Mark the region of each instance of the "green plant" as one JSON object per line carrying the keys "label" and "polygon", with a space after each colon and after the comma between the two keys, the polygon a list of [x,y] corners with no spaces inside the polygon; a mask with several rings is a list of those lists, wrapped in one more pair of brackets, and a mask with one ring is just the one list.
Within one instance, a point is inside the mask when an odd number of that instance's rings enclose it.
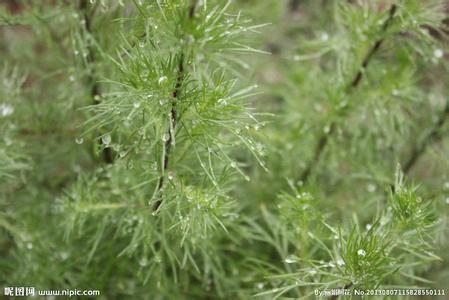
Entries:
{"label": "green plant", "polygon": [[39,289],[99,289],[102,299],[233,299],[314,298],[317,290],[344,289],[348,290],[429,288],[442,289],[447,281],[447,216],[449,189],[447,149],[447,48],[444,1],[429,0],[329,1],[181,0],[45,1],[9,0],[0,5],[0,56],[7,59],[2,65],[0,92],[0,280],[2,286],[33,286]]}

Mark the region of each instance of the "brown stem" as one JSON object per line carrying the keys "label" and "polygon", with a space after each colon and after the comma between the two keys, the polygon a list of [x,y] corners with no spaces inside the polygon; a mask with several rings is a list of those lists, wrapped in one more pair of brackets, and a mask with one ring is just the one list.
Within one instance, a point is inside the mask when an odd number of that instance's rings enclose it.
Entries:
{"label": "brown stem", "polygon": [[[175,85],[174,89],[172,93],[172,105],[170,113],[170,124],[168,124],[168,138],[164,145],[165,149],[163,160],[162,173],[159,178],[156,193],[159,193],[163,188],[165,181],[165,174],[168,168],[170,157],[171,148],[173,140],[175,133],[176,126],[178,121],[178,114],[176,106],[185,73],[184,66],[184,53],[181,53],[178,65],[177,76]],[[189,10],[188,14],[189,20],[193,19],[198,1],[199,0],[192,0]],[[160,196],[153,206],[153,212],[156,212],[164,200]]]}
{"label": "brown stem", "polygon": [[448,118],[449,120],[449,101],[447,101],[445,108],[435,124],[431,129],[424,137],[421,142],[415,145],[411,152],[410,156],[403,166],[403,170],[405,174],[409,173],[414,166],[415,166],[419,159],[425,152],[427,148],[431,143],[436,142],[442,139],[441,130],[445,123]]}
{"label": "brown stem", "polygon": [[[374,55],[379,49],[383,43],[384,42],[384,38],[380,38],[382,39],[377,40],[373,47],[370,50],[366,56],[362,63],[362,67],[359,70],[348,89],[349,90],[358,86],[363,77],[363,72],[364,70],[368,65]],[[385,22],[382,27],[382,31],[384,32],[387,30],[391,23],[395,15],[397,8],[397,6],[393,4],[390,9],[389,12],[389,16],[387,20]]]}
{"label": "brown stem", "polygon": [[297,11],[301,3],[301,0],[290,0],[288,4],[289,9],[293,12]]}
{"label": "brown stem", "polygon": [[196,9],[198,2],[198,0],[192,0],[192,2],[189,9],[189,19],[193,19],[193,18],[195,14]]}
{"label": "brown stem", "polygon": [[[90,69],[87,76],[87,80],[90,85],[90,95],[95,105],[100,103],[99,98],[101,94],[101,89],[99,84],[96,78],[95,69],[95,65],[97,61],[94,51],[93,47],[88,42],[87,50],[87,55],[86,59]],[[93,12],[89,15],[89,5],[88,0],[80,0],[79,5],[79,9],[82,11],[86,32],[93,36],[92,23]],[[108,147],[103,149],[102,154],[103,161],[108,164],[112,164],[114,161],[114,157],[112,149]]]}
{"label": "brown stem", "polygon": [[[306,182],[309,178],[314,168],[318,163],[322,155],[328,144],[330,136],[334,133],[336,126],[336,122],[332,121],[329,126],[329,130],[328,130],[322,134],[315,149],[313,157],[300,177],[300,181]],[[377,52],[383,43],[386,38],[382,38],[377,40],[364,59],[359,70],[351,82],[346,89],[346,92],[350,93],[358,87],[360,83],[363,78],[364,71],[368,66],[373,57]],[[388,29],[394,17],[397,10],[397,6],[393,4],[389,11],[389,17],[385,22],[382,27],[382,31],[384,32]]]}

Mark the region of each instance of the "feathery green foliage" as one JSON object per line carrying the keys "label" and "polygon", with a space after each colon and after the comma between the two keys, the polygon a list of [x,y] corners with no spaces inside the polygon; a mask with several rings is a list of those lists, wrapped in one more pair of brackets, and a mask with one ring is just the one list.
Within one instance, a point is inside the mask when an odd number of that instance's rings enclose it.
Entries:
{"label": "feathery green foliage", "polygon": [[449,112],[447,81],[447,2],[440,0],[317,1],[119,0],[42,1],[10,0],[0,4],[0,207],[0,285],[5,286],[33,286],[39,289],[99,289],[101,299],[237,299],[314,298],[317,290],[344,289],[429,288],[442,290],[449,279],[447,270],[449,173],[447,131]]}

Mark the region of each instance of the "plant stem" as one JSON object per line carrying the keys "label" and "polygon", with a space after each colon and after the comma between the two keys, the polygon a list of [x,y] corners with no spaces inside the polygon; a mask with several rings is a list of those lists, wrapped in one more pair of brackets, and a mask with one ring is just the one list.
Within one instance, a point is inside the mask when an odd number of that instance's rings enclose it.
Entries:
{"label": "plant stem", "polygon": [[[165,150],[163,160],[162,172],[159,178],[156,193],[159,193],[163,188],[165,181],[165,174],[168,168],[169,164],[171,148],[173,141],[175,133],[176,126],[178,122],[178,114],[176,106],[185,73],[184,66],[184,54],[185,53],[181,52],[179,60],[177,73],[175,86],[172,95],[172,105],[170,113],[170,122],[168,125],[168,138],[164,145]],[[188,17],[189,20],[192,20],[194,16],[198,0],[193,0],[189,8]],[[153,207],[153,212],[157,211],[162,203],[163,200],[160,194],[159,197],[155,203]]]}
{"label": "plant stem", "polygon": [[[95,69],[96,62],[97,60],[95,55],[94,50],[89,42],[86,48],[87,54],[86,58],[90,68],[87,76],[87,80],[90,85],[90,95],[95,105],[99,104],[100,102],[99,98],[101,94],[101,89],[99,84],[96,78]],[[93,34],[92,26],[92,22],[93,12],[89,15],[88,8],[88,0],[80,0],[79,4],[79,8],[82,12],[86,30],[87,33],[92,36]],[[102,154],[103,161],[108,164],[112,164],[114,161],[114,156],[111,148],[107,147],[103,149]]]}
{"label": "plant stem", "polygon": [[427,148],[431,143],[436,142],[442,139],[441,130],[445,123],[448,118],[449,120],[449,101],[447,101],[445,108],[442,112],[440,116],[435,124],[424,137],[420,143],[415,144],[408,159],[404,164],[403,170],[405,174],[409,173],[414,166],[415,166],[419,159],[425,152]]}
{"label": "plant stem", "polygon": [[[336,128],[336,122],[332,121],[329,125],[328,130],[322,134],[315,149],[313,157],[300,177],[301,182],[306,182],[309,178],[312,172],[315,167],[319,162],[322,155],[328,144],[330,138],[334,132]],[[368,66],[373,57],[377,52],[383,43],[386,38],[382,38],[377,40],[364,59],[362,63],[361,67],[350,84],[346,87],[346,92],[349,93],[356,89],[359,85],[363,77],[364,71]],[[389,16],[381,28],[384,33],[390,25],[397,11],[397,7],[394,3],[389,10]]]}

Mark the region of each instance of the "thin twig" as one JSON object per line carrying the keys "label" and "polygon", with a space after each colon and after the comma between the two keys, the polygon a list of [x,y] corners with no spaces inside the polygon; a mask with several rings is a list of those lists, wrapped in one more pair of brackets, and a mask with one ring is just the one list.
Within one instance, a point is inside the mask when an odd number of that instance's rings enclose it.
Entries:
{"label": "thin twig", "polygon": [[[330,138],[334,132],[336,128],[336,122],[332,121],[329,126],[327,130],[322,134],[315,149],[313,157],[300,177],[301,182],[306,182],[309,178],[312,172],[315,167],[319,162],[322,155],[328,144]],[[377,40],[374,45],[370,50],[363,61],[361,67],[351,82],[346,89],[346,92],[351,92],[358,87],[360,83],[363,78],[364,71],[368,66],[373,57],[377,52],[383,43],[386,38],[382,38]],[[388,28],[393,20],[397,10],[397,6],[393,4],[389,11],[389,16],[381,28],[384,33]]]}
{"label": "thin twig", "polygon": [[[90,43],[88,43],[87,47],[87,55],[86,59],[88,64],[90,67],[87,77],[87,80],[90,85],[90,95],[92,99],[94,104],[99,104],[100,102],[99,98],[101,94],[101,89],[99,84],[96,78],[95,69],[96,62],[97,60],[95,55],[94,50]],[[88,9],[89,5],[88,0],[80,0],[79,4],[79,8],[82,12],[86,31],[90,36],[93,36],[92,23],[92,19],[94,14],[93,11],[90,14]],[[112,164],[114,161],[114,156],[111,148],[107,147],[103,149],[102,154],[103,161],[108,164]]]}
{"label": "thin twig", "polygon": [[[176,126],[178,121],[178,113],[176,107],[185,73],[184,66],[184,53],[181,53],[179,60],[176,81],[174,89],[172,93],[172,105],[170,115],[171,120],[168,126],[168,138],[165,142],[164,146],[165,148],[163,160],[162,173],[159,179],[157,188],[155,193],[159,193],[163,188],[165,181],[165,174],[168,168],[170,158],[171,146],[172,146],[175,133]],[[189,10],[188,16],[189,20],[193,19],[195,12],[198,0],[192,0]],[[158,198],[153,207],[153,212],[157,211],[162,203],[163,200],[160,194]]]}
{"label": "thin twig", "polygon": [[433,143],[441,140],[443,136],[441,130],[445,123],[448,118],[449,120],[449,101],[447,101],[445,108],[442,112],[440,116],[435,124],[424,137],[421,142],[417,143],[413,148],[410,156],[404,164],[403,166],[403,170],[405,174],[409,173],[416,164],[421,156],[425,153],[425,151],[429,145]]}

